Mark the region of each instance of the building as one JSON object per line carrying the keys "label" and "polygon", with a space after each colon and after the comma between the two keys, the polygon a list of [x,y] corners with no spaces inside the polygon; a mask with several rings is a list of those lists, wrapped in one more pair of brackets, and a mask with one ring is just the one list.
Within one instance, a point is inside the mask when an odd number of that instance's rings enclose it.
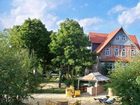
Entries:
{"label": "building", "polygon": [[127,34],[122,27],[120,28],[115,30],[110,33],[102,33],[90,32],[89,35],[89,39],[91,43],[91,47],[92,51],[97,53],[98,57],[98,65],[100,69],[104,66],[107,65],[107,67],[112,68],[114,67],[114,62],[119,61],[124,62],[124,65],[127,62],[131,61],[132,56],[133,57],[139,52],[140,48],[138,41],[135,35],[131,35]]}

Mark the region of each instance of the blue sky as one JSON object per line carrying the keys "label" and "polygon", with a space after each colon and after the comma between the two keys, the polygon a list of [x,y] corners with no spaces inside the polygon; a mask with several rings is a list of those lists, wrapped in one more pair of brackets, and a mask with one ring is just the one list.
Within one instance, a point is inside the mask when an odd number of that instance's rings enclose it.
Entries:
{"label": "blue sky", "polygon": [[41,19],[42,21],[46,26],[48,30],[57,30],[59,26],[60,22],[64,21],[67,18],[71,18],[77,20],[84,29],[85,33],[91,32],[91,31],[108,33],[117,28],[123,26],[126,31],[130,34],[135,34],[140,40],[140,0],[0,0],[0,30],[2,30],[5,28],[9,28],[13,26],[14,25],[19,25],[23,23],[25,19],[29,18],[27,17]]}

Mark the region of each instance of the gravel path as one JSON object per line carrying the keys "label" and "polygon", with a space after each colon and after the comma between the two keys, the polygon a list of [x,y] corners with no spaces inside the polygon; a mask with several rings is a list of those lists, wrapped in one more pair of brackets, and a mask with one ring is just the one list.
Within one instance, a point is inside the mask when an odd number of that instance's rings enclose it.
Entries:
{"label": "gravel path", "polygon": [[[52,101],[57,100],[67,100],[69,102],[73,102],[77,100],[81,100],[81,104],[84,105],[102,105],[98,103],[100,102],[94,100],[95,97],[91,96],[87,96],[86,94],[86,96],[84,95],[80,97],[72,98],[70,97],[66,97],[65,94],[32,94],[32,97],[35,99],[30,98],[28,101],[29,104],[30,102],[30,105],[46,105],[47,100],[54,100]],[[105,95],[100,95],[97,97],[105,97]]]}
{"label": "gravel path", "polygon": [[[42,83],[41,82],[40,87],[42,87],[42,89],[57,88],[59,88],[58,85],[59,87],[58,83],[53,83],[49,82],[51,83]],[[61,87],[64,88],[67,86],[63,83],[61,83]]]}

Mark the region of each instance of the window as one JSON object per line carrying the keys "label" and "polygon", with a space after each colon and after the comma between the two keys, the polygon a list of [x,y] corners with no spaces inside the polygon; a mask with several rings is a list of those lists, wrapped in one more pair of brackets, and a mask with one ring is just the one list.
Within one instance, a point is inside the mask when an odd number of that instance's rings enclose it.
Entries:
{"label": "window", "polygon": [[114,48],[114,56],[119,56],[119,49],[118,48]]}
{"label": "window", "polygon": [[119,36],[120,35],[116,36],[116,40],[119,40]]}
{"label": "window", "polygon": [[126,49],[124,47],[122,50],[122,57],[126,57]]}
{"label": "window", "polygon": [[136,54],[136,53],[135,49],[131,49],[131,56],[135,56]]}
{"label": "window", "polygon": [[124,34],[122,37],[122,40],[126,40],[126,36]]}
{"label": "window", "polygon": [[105,55],[108,56],[110,55],[110,48],[106,48],[105,51]]}

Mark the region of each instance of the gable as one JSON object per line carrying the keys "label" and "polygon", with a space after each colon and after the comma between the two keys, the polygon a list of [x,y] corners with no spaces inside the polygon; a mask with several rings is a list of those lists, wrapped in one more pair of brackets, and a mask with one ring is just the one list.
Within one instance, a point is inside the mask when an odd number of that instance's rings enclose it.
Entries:
{"label": "gable", "polygon": [[108,34],[107,37],[104,42],[102,42],[96,50],[97,54],[98,53],[109,43],[116,34],[117,33],[119,33],[117,32],[123,28],[120,28]]}
{"label": "gable", "polygon": [[130,45],[134,43],[130,40],[130,39],[128,35],[126,35],[126,33],[122,30],[120,30],[114,37],[111,41],[110,40],[111,45]]}
{"label": "gable", "polygon": [[[120,28],[118,29],[117,29],[110,33],[109,34],[101,33],[90,32],[89,35],[89,41],[90,41],[95,44],[96,43],[100,44],[99,45],[96,49],[96,53],[98,53],[102,51],[105,47],[106,46],[108,45],[106,44],[112,43],[110,44],[123,45],[128,45],[132,44],[138,48],[139,51],[140,49],[140,48],[139,44],[135,35],[130,35],[126,34],[126,32],[122,29],[124,28]],[[118,35],[122,36],[126,36],[126,40],[115,41],[115,39]]]}

